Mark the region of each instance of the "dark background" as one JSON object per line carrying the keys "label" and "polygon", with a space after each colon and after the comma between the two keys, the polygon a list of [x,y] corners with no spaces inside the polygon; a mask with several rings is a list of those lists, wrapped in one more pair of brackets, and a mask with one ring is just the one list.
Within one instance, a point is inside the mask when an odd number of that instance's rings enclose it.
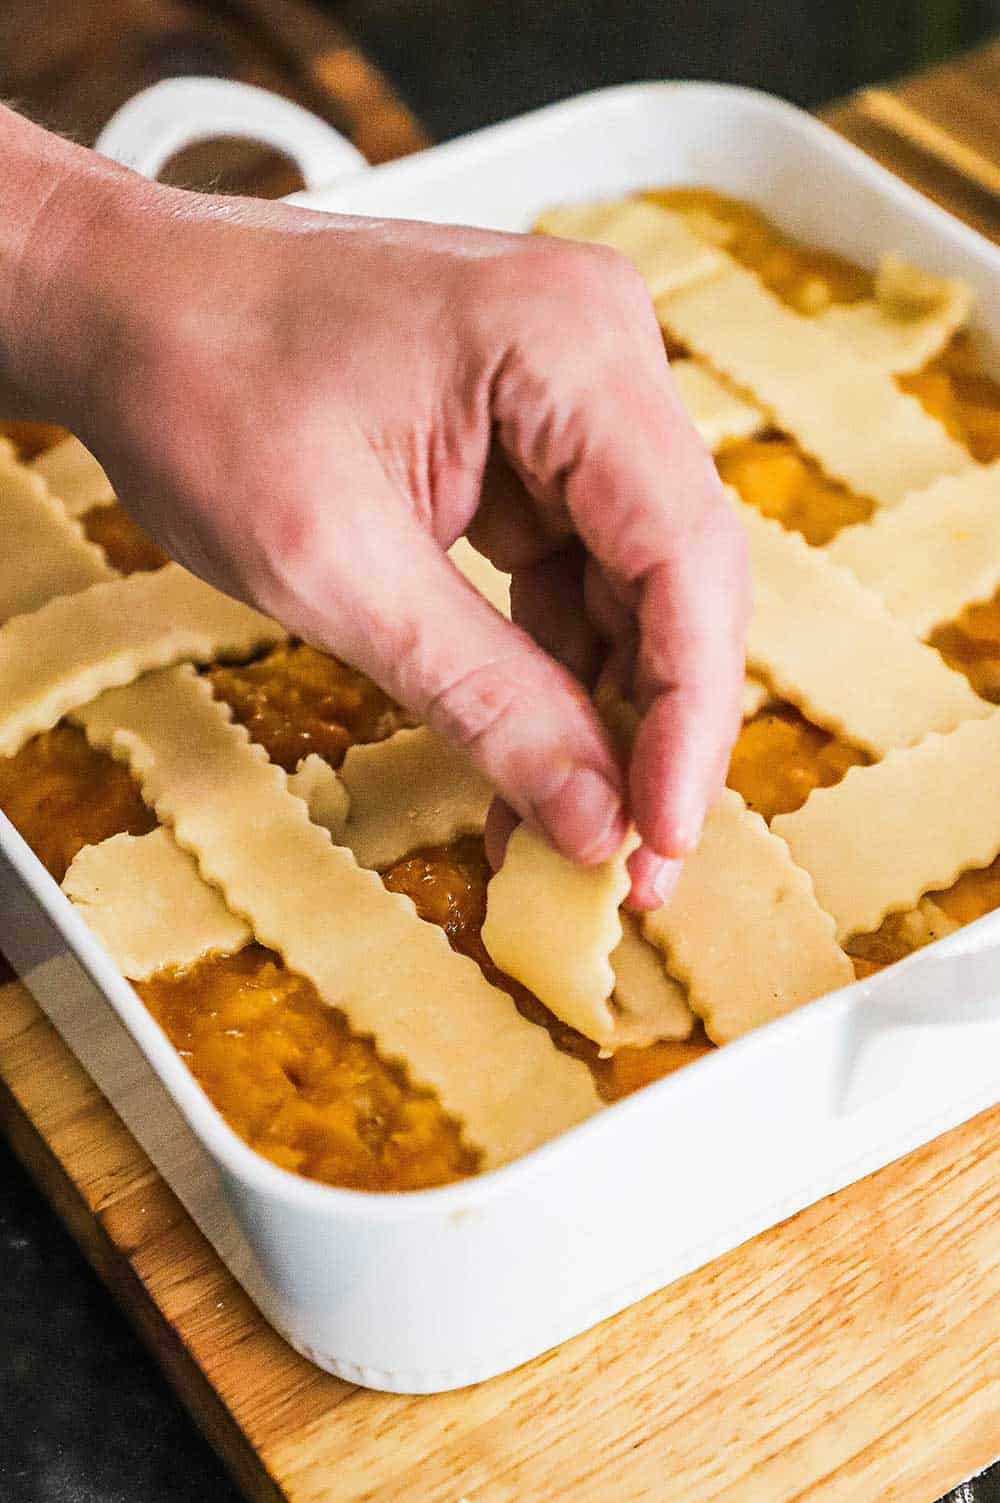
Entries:
{"label": "dark background", "polygon": [[[328,3],[438,138],[451,136],[584,89],[644,77],[712,78],[762,87],[812,106],[869,82],[925,66],[1000,29],[1000,0],[720,0],[367,0]],[[239,1503],[239,1495],[178,1404],[110,1298],[5,1146],[0,1142],[0,1503]],[[1000,1467],[952,1495],[952,1503],[1000,1503]],[[45,25],[45,0],[39,0],[39,26]]]}
{"label": "dark background", "polygon": [[343,20],[371,57],[381,65],[436,138],[448,137],[601,84],[667,77],[710,79],[764,88],[805,106],[815,106],[862,85],[924,67],[1000,30],[1000,0],[340,0],[327,0],[326,8]]}

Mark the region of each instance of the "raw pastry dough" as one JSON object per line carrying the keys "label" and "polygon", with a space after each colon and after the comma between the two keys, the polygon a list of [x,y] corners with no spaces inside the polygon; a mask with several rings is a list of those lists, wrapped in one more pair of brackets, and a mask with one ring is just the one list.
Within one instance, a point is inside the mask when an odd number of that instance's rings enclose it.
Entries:
{"label": "raw pastry dough", "polygon": [[219,656],[244,656],[285,637],[276,622],[219,592],[174,563],[157,570],[109,580],[70,597],[60,595],[29,615],[17,616],[0,628],[0,755],[11,756],[34,734],[54,726],[65,713],[114,685],[127,683],[148,669],[184,660],[208,662]]}
{"label": "raw pastry dough", "polygon": [[130,765],[147,801],[196,859],[203,877],[221,890],[231,911],[246,917],[258,941],[280,952],[291,969],[311,980],[324,1000],[343,1011],[354,1031],[373,1036],[384,1057],[406,1062],[415,1080],[436,1090],[444,1107],[464,1124],[470,1143],[482,1149],[487,1166],[506,1162],[591,1115],[601,1104],[587,1066],[558,1052],[546,1032],[522,1018],[507,995],[489,983],[474,962],[452,951],[442,930],[419,919],[410,900],[386,890],[377,874],[359,867],[350,851],[333,845],[328,832],[310,821],[303,801],[288,792],[286,776],[248,736],[189,667],[152,672],[136,683],[109,691],[74,715],[92,742]]}
{"label": "raw pastry dough", "polygon": [[641,273],[653,299],[703,279],[725,265],[722,253],[693,233],[682,217],[646,202],[624,199],[549,209],[539,218],[535,227],[540,233],[611,247],[627,257]]}
{"label": "raw pastry dough", "polygon": [[890,611],[918,635],[926,635],[936,626],[956,618],[966,606],[991,598],[1000,586],[1000,464],[1000,460],[956,477],[947,477],[922,491],[911,494],[898,507],[878,512],[869,523],[843,529],[824,550],[833,560],[848,567],[866,585],[882,594]]}
{"label": "raw pastry dough", "polygon": [[68,869],[61,886],[127,978],[143,981],[162,969],[185,967],[213,953],[233,954],[252,939],[248,925],[229,911],[218,891],[203,881],[192,856],[179,848],[166,828],[138,837],[121,833],[93,846],[82,848]]}
{"label": "raw pastry dough", "polygon": [[470,544],[463,536],[455,542],[449,551],[449,556],[454,564],[476,589],[503,615],[509,618],[511,614],[510,601],[510,576],[499,570]]}
{"label": "raw pastry dough", "polygon": [[350,802],[346,789],[337,772],[318,753],[311,753],[297,763],[295,772],[288,777],[288,789],[306,802],[311,820],[327,829],[339,844],[345,843],[339,838],[347,819]]}
{"label": "raw pastry dough", "polygon": [[725,442],[752,437],[768,425],[768,419],[764,411],[743,398],[705,366],[690,358],[671,361],[671,370],[684,406],[706,447],[715,453]]}
{"label": "raw pastry dough", "polygon": [[947,304],[958,301],[964,305],[964,320],[968,317],[972,304],[972,289],[961,280],[942,277],[906,261],[891,252],[881,257],[875,277],[875,300],[888,317],[915,320],[925,318]]}
{"label": "raw pastry dough", "polygon": [[882,296],[852,304],[831,304],[817,319],[846,344],[855,356],[891,374],[898,374],[918,370],[941,352],[955,333],[967,323],[974,298],[968,284],[958,279],[937,279],[937,300],[918,310],[904,304],[892,291],[891,278],[880,285]]}
{"label": "raw pastry dough", "polygon": [[338,843],[350,847],[361,866],[379,869],[389,866],[419,846],[447,844],[462,835],[482,832],[494,790],[476,769],[465,751],[439,737],[427,727],[401,729],[384,741],[349,748],[340,775],[346,792],[349,812],[337,835]]}
{"label": "raw pastry dough", "polygon": [[687,1001],[684,989],[666,970],[662,954],[643,937],[638,921],[632,914],[621,911],[622,939],[609,958],[616,982],[611,1005],[614,1018],[613,1048],[625,1046],[643,1048],[661,1040],[683,1040],[690,1037],[697,1020]]}
{"label": "raw pastry dough", "polygon": [[603,1046],[614,1045],[616,1020],[609,1002],[616,982],[610,958],[623,937],[619,909],[631,886],[625,862],[640,840],[633,832],[616,856],[598,865],[584,867],[561,856],[540,836],[523,824],[512,833],[502,865],[488,885],[486,918],[482,930],[482,940],[493,961],[504,971],[529,988],[557,1016]]}
{"label": "raw pastry dough", "polygon": [[[866,929],[1000,851],[1000,719],[915,636],[1000,586],[1000,465],[980,468],[891,378],[933,356],[968,315],[969,289],[887,262],[874,300],[804,318],[790,311],[685,216],[629,199],[550,212],[543,229],[616,247],[639,267],[667,325],[696,355],[674,365],[681,397],[711,449],[777,422],[832,474],[885,508],[868,527],[847,529],[824,553],[742,506],[758,585],[744,713],[755,714],[775,691],[857,745],[887,756],[774,822],[787,844],[727,790],[712,813],[669,905],[638,923],[618,908],[628,886],[624,852],[598,870],[571,867],[522,827],[489,891],[484,940],[499,964],[605,1049],[689,1036],[697,1013],[720,1043],[852,979],[852,966],[834,940]],[[0,754],[71,706],[91,741],[129,764],[166,827],[145,838],[117,837],[77,855],[63,884],[127,974],[139,979],[260,938],[421,1083],[433,1087],[490,1165],[506,1161],[594,1112],[600,1103],[590,1074],[518,1014],[508,998],[363,866],[385,867],[413,848],[481,829],[491,792],[466,759],[423,728],[349,751],[341,776],[314,755],[286,779],[188,667],[144,672],[168,661],[249,652],[281,631],[172,567],[121,581],[70,516],[114,500],[107,476],[74,438],[26,467],[0,442],[0,614],[15,618],[0,631]],[[499,611],[510,615],[510,581],[461,538],[451,560]],[[925,898],[906,920],[915,944],[951,923]],[[609,717],[627,741],[631,711],[618,704]]]}
{"label": "raw pastry dough", "polygon": [[748,811],[739,795],[726,789],[706,820],[698,848],[684,862],[676,889],[667,905],[644,917],[644,935],[664,952],[670,969],[687,985],[689,1005],[704,1021],[707,1033],[716,1043],[724,1043],[854,979],[853,966],[835,941],[833,921],[817,902],[809,876],[793,863],[787,846],[770,831],[759,815]]}
{"label": "raw pastry dough", "polygon": [[966,719],[989,715],[993,707],[976,695],[964,676],[949,668],[935,650],[922,643],[888,611],[881,597],[862,586],[850,572],[831,563],[827,551],[810,547],[801,536],[762,516],[756,509],[734,500],[749,536],[754,598],[747,648],[748,662],[783,698],[799,706],[811,721],[834,731],[861,748],[877,754],[918,741],[930,731],[949,731]]}
{"label": "raw pastry dough", "polygon": [[742,705],[742,716],[744,720],[751,719],[776,698],[770,689],[764,682],[748,674],[744,682]]}
{"label": "raw pastry dough", "polygon": [[62,503],[69,516],[78,517],[95,507],[111,504],[116,499],[110,481],[97,460],[78,439],[71,435],[43,453],[31,462],[31,469],[46,482],[50,490]]}
{"label": "raw pastry dough", "polygon": [[772,829],[786,841],[795,861],[811,874],[820,903],[835,918],[840,939],[875,930],[888,913],[912,909],[926,891],[949,888],[964,870],[989,865],[1000,851],[1000,712],[986,719],[967,722],[948,735],[932,735],[915,747],[891,753],[873,767],[852,767],[838,785],[814,790],[800,810],[774,819]]}
{"label": "raw pastry dough", "polygon": [[752,274],[731,263],[722,274],[659,300],[656,309],[667,330],[762,404],[785,431],[832,476],[881,506],[897,505],[905,495],[947,474],[958,474],[973,467],[973,459],[914,398],[901,392],[887,372],[854,355],[840,338],[816,319],[801,316],[784,305]]}
{"label": "raw pastry dough", "polygon": [[4,544],[0,548],[0,621],[35,611],[55,596],[69,596],[103,580],[113,578],[115,573],[107,562],[101,549],[87,540],[79,524],[69,518],[60,502],[50,494],[43,479],[4,451],[0,451],[0,524]]}

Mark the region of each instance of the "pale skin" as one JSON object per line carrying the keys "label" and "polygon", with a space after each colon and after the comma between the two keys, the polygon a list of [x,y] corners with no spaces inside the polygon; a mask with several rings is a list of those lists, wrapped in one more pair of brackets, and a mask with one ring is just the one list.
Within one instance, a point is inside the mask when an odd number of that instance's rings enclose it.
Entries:
{"label": "pale skin", "polygon": [[[204,578],[276,616],[292,631],[358,666],[421,719],[465,745],[499,793],[486,834],[494,862],[516,818],[531,821],[570,859],[591,863],[614,854],[632,820],[644,842],[630,859],[634,907],[664,902],[721,786],[739,719],[749,592],[743,535],[673,387],[653,309],[637,272],[613,253],[557,241],[411,223],[320,215],[287,205],[182,192],[146,182],[0,108],[0,407],[5,414],[62,422],[102,460],[123,503],[171,554]],[[513,578],[513,624],[496,614],[455,571],[444,550],[463,533]],[[587,694],[603,671],[615,679],[642,717],[627,766],[622,765]]]}

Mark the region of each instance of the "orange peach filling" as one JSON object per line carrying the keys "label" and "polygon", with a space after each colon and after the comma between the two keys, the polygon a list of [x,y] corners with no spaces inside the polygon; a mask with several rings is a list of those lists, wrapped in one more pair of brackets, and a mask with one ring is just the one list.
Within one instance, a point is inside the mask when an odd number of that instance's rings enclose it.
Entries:
{"label": "orange peach filling", "polygon": [[401,1072],[381,1061],[369,1040],[353,1036],[341,1015],[325,1005],[309,982],[287,970],[273,953],[253,944],[234,956],[206,960],[186,972],[160,975],[136,989],[217,1107],[244,1140],[278,1165],[329,1183],[370,1190],[411,1189],[446,1183],[474,1172],[477,1160],[434,1097],[413,1087]]}
{"label": "orange peach filling", "polygon": [[69,724],[63,724],[30,740],[14,757],[0,759],[0,807],[53,876],[60,882],[73,858],[83,846],[97,844],[119,832],[141,835],[156,828],[156,817],[145,805],[128,770],[101,752],[92,749],[81,731]]}
{"label": "orange peach filling", "polygon": [[770,822],[777,814],[790,813],[800,808],[814,788],[831,786],[839,781],[850,766],[869,762],[866,755],[806,720],[791,706],[782,705],[761,712],[743,725],[732,754],[727,779],[728,785],[740,794],[748,806]]}
{"label": "orange peach filling", "polygon": [[748,203],[699,186],[648,191],[645,197],[691,219],[693,229],[719,244],[745,267],[756,272],[767,288],[802,314],[813,315],[835,302],[854,302],[872,295],[873,281],[870,273],[834,253],[798,245],[766,217]]}
{"label": "orange peach filling", "polygon": [[731,442],[716,455],[717,468],[723,481],[733,486],[744,501],[789,529],[798,531],[813,545],[820,546],[830,541],[842,527],[868,520],[873,510],[872,503],[853,494],[843,486],[827,478],[813,461],[807,458],[790,439],[772,433],[765,436]]}
{"label": "orange peach filling", "polygon": [[264,746],[270,758],[292,773],[301,759],[314,752],[337,768],[351,743],[379,741],[407,722],[405,715],[386,694],[357,670],[303,643],[284,643],[254,662],[244,665],[219,665],[208,670],[215,694],[230,705],[237,721],[246,726],[253,740]]}
{"label": "orange peach filling", "polygon": [[87,537],[103,549],[111,565],[123,574],[156,570],[166,563],[168,556],[142,529],[126,510],[117,502],[94,507],[80,519]]}
{"label": "orange peach filling", "polygon": [[938,418],[955,438],[969,449],[975,459],[981,463],[990,463],[1000,457],[1000,385],[981,371],[973,337],[963,331],[957,335],[940,355],[919,372],[898,378],[899,386],[919,399],[927,411]]}
{"label": "orange peach filling", "polygon": [[929,639],[950,665],[967,676],[977,693],[994,703],[1000,703],[1000,596],[968,607],[957,620],[935,630]]}

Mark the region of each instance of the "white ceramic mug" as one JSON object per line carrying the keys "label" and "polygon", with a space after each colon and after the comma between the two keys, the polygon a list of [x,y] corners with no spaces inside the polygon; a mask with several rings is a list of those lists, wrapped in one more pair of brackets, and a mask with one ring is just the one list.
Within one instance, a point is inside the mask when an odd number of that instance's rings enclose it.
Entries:
{"label": "white ceramic mug", "polygon": [[294,161],[308,190],[319,188],[368,166],[363,154],[332,126],[298,104],[253,85],[209,77],[180,77],[164,80],[131,97],[108,121],[95,143],[98,152],[155,179],[169,160],[186,147],[207,140],[221,138],[250,139],[270,146]]}

